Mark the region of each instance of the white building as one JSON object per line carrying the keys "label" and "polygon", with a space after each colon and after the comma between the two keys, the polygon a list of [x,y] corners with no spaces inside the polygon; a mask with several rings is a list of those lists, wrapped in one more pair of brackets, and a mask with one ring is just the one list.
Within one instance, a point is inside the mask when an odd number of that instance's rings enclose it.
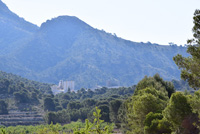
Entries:
{"label": "white building", "polygon": [[64,81],[63,85],[65,93],[66,92],[68,91],[69,88],[71,91],[74,91],[75,83],[74,81]]}
{"label": "white building", "polygon": [[51,91],[52,89],[53,94],[57,94],[62,92],[66,93],[68,90],[69,89],[72,91],[74,91],[75,87],[74,89],[75,85],[75,82],[73,81],[66,81],[60,80],[58,84],[59,85],[55,85],[51,86]]}

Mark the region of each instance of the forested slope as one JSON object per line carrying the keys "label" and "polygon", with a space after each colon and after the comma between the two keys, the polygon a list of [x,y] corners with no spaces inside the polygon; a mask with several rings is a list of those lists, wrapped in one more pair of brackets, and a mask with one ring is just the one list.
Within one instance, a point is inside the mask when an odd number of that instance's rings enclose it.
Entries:
{"label": "forested slope", "polygon": [[102,30],[96,29],[74,16],[60,16],[47,21],[38,27],[26,21],[10,11],[1,1],[0,3],[1,8],[0,13],[0,34],[1,38],[0,43],[0,70],[12,73],[34,80],[51,83],[58,83],[59,80],[71,80],[75,81],[75,88],[79,89],[82,87],[91,88],[97,85],[105,86],[107,81],[117,81],[122,86],[131,86],[136,83],[146,75],[151,76],[158,73],[166,80],[176,79],[180,79],[180,72],[172,59],[172,57],[179,53],[187,57],[186,51],[186,47],[178,46],[175,45],[167,46],[150,43],[139,43],[122,39],[114,34],[108,33]]}

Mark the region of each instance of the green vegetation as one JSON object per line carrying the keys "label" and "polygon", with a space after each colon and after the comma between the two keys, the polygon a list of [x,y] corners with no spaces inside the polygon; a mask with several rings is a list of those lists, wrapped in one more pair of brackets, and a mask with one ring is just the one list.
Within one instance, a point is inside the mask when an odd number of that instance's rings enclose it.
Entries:
{"label": "green vegetation", "polygon": [[27,110],[30,111],[34,109],[34,107],[36,107],[40,109],[44,109],[42,107],[43,98],[48,94],[51,94],[52,92],[51,91],[50,84],[47,84],[29,80],[16,75],[11,74],[0,71],[0,99],[2,99],[2,101],[0,101],[0,106],[2,109],[0,113],[3,114],[8,113],[8,111],[9,109],[25,111]]}
{"label": "green vegetation", "polygon": [[71,92],[70,90],[66,93],[62,93],[54,96],[49,90],[50,85],[28,80],[15,75],[5,73],[1,71],[0,76],[0,86],[2,89],[0,95],[0,97],[2,100],[0,104],[0,114],[8,114],[8,110],[16,110],[25,111],[29,112],[34,111],[44,115],[44,119],[49,125],[52,121],[53,124],[59,123],[63,124],[70,123],[74,121],[89,119],[91,122],[94,118],[93,119],[92,115],[95,110],[95,107],[98,106],[101,111],[101,115],[102,113],[101,119],[105,121],[105,122],[109,122],[120,123],[118,116],[118,111],[122,103],[129,97],[134,93],[135,86],[130,87],[126,88],[127,87],[114,88],[110,89],[105,87],[98,89],[93,90],[87,89],[82,88],[76,92]]}
{"label": "green vegetation", "polygon": [[101,113],[100,115],[101,110],[96,107],[96,111],[93,114],[95,118],[94,119],[93,123],[89,122],[86,118],[85,123],[83,123],[79,121],[68,124],[63,125],[63,126],[59,124],[53,125],[52,123],[49,125],[30,126],[28,126],[6,127],[8,128],[2,127],[0,133],[3,134],[25,134],[29,133],[40,134],[58,134],[63,133],[72,134],[70,133],[77,134],[88,134],[92,133],[99,134],[111,134],[111,133],[113,129],[113,124],[102,123],[105,121],[101,120],[100,121]]}
{"label": "green vegetation", "polygon": [[[186,82],[190,85],[193,88],[198,89],[200,86],[200,31],[200,10],[196,10],[194,14],[194,28],[193,26],[194,39],[188,41],[190,44],[187,49],[190,56],[185,58],[181,55],[174,56],[174,60],[181,70],[181,77],[185,82],[174,80],[171,82],[163,80],[158,73],[151,77],[146,76],[136,85],[131,87],[109,88],[104,87],[99,89],[92,90],[82,88],[76,92],[68,90],[68,92],[55,95],[53,95],[50,89],[51,85],[28,80],[15,75],[0,72],[0,116],[3,117],[12,110],[26,111],[38,111],[43,113],[46,124],[35,126],[8,126],[10,127],[1,126],[0,133],[5,134],[26,134],[30,133],[35,134],[59,134],[63,133],[74,134],[112,134],[113,128],[120,129],[122,133],[131,134],[200,134],[200,90],[193,92],[181,92],[185,89],[191,89]],[[110,62],[112,67],[118,69],[118,64],[120,68],[126,67],[126,62],[121,66],[118,61],[125,61],[126,57],[119,60],[115,56],[120,56],[123,52],[118,53],[113,51],[110,51],[115,58],[100,65],[103,66],[110,66],[107,62]],[[86,67],[78,57],[77,63],[82,65],[84,69],[92,68],[91,74],[96,74],[95,70],[99,70],[93,66],[89,66],[89,61]],[[57,68],[68,67],[63,64],[66,62],[70,64],[71,73],[76,65],[72,64],[75,62],[67,60]],[[101,78],[108,79],[103,77],[110,73],[111,74],[115,72],[115,71],[104,70],[105,75],[100,73]],[[28,66],[34,70],[37,70],[37,64],[31,63]],[[154,44],[149,44],[148,48],[154,48],[160,49]],[[44,31],[48,31],[47,24],[42,26]],[[79,22],[78,18],[73,18],[71,21]],[[131,48],[130,51],[134,50],[132,46],[125,45],[127,48]],[[78,29],[72,36],[79,35]],[[40,68],[40,71],[46,68],[46,64]],[[22,60],[26,61],[29,56],[25,56]],[[172,48],[177,49],[177,45],[171,45]],[[139,75],[143,71],[141,66],[138,67],[140,68]],[[179,91],[177,93],[174,87],[179,87]],[[46,74],[52,71],[51,69],[42,74]],[[45,36],[53,37],[54,34],[50,34]],[[104,33],[97,31],[103,37]],[[117,49],[121,50],[120,46],[116,45]],[[93,75],[95,81],[99,79]],[[162,64],[157,63],[158,67],[162,66]],[[89,77],[86,71],[86,80]],[[30,55],[35,51],[31,49]],[[50,57],[55,60],[59,58],[54,57]],[[54,63],[47,61],[49,65]],[[28,112],[24,112],[29,118]],[[89,37],[90,34],[83,34]],[[120,77],[125,77],[121,73]],[[104,44],[100,47],[105,48]],[[82,41],[83,45],[84,46],[85,41]],[[81,30],[85,31],[85,27]],[[35,112],[34,116],[38,116]],[[98,60],[98,57],[93,56]],[[91,27],[87,26],[86,29]],[[127,77],[128,79],[133,77]],[[3,124],[3,118],[1,123]],[[120,39],[115,39],[115,41]],[[57,73],[56,71],[52,73]],[[15,122],[18,118],[14,120]]]}
{"label": "green vegetation", "polygon": [[78,121],[76,122],[71,122],[70,124],[60,125],[62,124],[58,124],[52,125],[54,124],[46,125],[29,126],[17,126],[1,127],[0,133],[3,134],[4,134],[5,131],[5,134],[51,134],[64,133],[68,133],[68,134],[72,132],[75,129],[79,128],[83,128],[85,127],[85,123],[80,122],[82,121]]}
{"label": "green vegetation", "polygon": [[[69,92],[56,95],[46,95],[44,98],[44,103],[43,107],[46,112],[45,119],[49,125],[6,127],[2,127],[2,132],[11,133],[34,133],[39,134],[50,133],[54,134],[61,133],[88,134],[92,133],[103,134],[108,134],[111,132],[113,125],[124,133],[131,134],[163,134],[161,133],[170,134],[198,134],[200,125],[199,120],[200,91],[197,91],[193,94],[180,92],[176,92],[171,82],[165,81],[157,74],[152,77],[145,77],[135,86],[127,88],[122,88],[110,89],[106,88],[96,89],[95,91],[82,89],[76,92]],[[115,123],[109,127],[107,124],[102,125],[103,120],[108,123]],[[99,109],[95,108],[97,105]]]}
{"label": "green vegetation", "polygon": [[78,92],[71,92],[63,93],[53,96],[46,96],[48,97],[44,99],[44,111],[48,111],[45,117],[46,121],[46,122],[51,123],[51,122],[56,123],[68,123],[71,121],[76,121],[80,119],[80,120],[85,121],[83,120],[88,119],[91,121],[93,120],[92,116],[91,116],[94,111],[96,106],[100,109],[101,109],[101,115],[102,113],[101,119],[105,121],[106,122],[112,122],[117,123],[119,122],[118,117],[118,111],[121,105],[127,98],[128,97],[132,96],[133,92],[134,92],[135,86],[132,87],[126,88],[125,87],[109,89],[109,88],[104,87],[100,89],[97,89],[93,91],[89,89],[87,90],[86,91],[83,87],[82,89],[77,91]]}
{"label": "green vegetation", "polygon": [[188,45],[187,52],[191,55],[188,57],[183,57],[183,56],[179,54],[173,58],[178,67],[181,68],[181,78],[188,81],[189,85],[193,88],[197,88],[196,89],[200,87],[200,51],[200,31],[199,33],[200,27],[200,23],[199,25],[200,19],[200,10],[196,10],[194,14],[193,20],[194,26],[192,30],[193,32],[193,37],[195,38],[188,40],[189,47]]}
{"label": "green vegetation", "polygon": [[[121,127],[126,133],[131,134],[163,134],[161,133],[169,134],[173,133],[174,134],[197,134],[200,132],[199,127],[199,106],[200,104],[199,91],[197,91],[193,94],[180,92],[175,92],[172,85],[168,82],[163,81],[157,74],[153,77],[146,77],[137,84],[136,90],[133,96],[128,100],[123,102],[123,112],[125,116],[119,114],[121,121]],[[167,89],[173,89],[174,90],[169,90],[174,92],[169,96]],[[163,82],[169,84],[162,85]],[[159,81],[154,81],[158,78],[159,78]]]}
{"label": "green vegetation", "polygon": [[[51,86],[50,84],[38,82],[36,81],[29,80],[20,76],[12,74],[13,73],[8,73],[1,71],[0,72],[0,93],[12,94],[13,93],[19,91],[24,88],[25,88],[29,91],[35,90],[39,90],[42,94],[49,94],[53,93],[51,91],[50,85]],[[39,93],[37,92],[36,92],[37,94]]]}
{"label": "green vegetation", "polygon": [[0,100],[0,114],[8,114],[8,111],[6,102],[2,100]]}
{"label": "green vegetation", "polygon": [[90,120],[86,119],[85,124],[85,128],[79,129],[77,129],[72,133],[77,134],[88,134],[92,133],[99,134],[111,134],[111,133],[113,129],[112,124],[111,126],[107,125],[103,128],[102,127],[102,123],[105,121],[101,120],[100,121],[101,116],[100,112],[102,111],[96,107],[96,112],[93,113],[94,117],[95,117],[94,120],[93,124],[88,121]]}
{"label": "green vegetation", "polygon": [[[144,129],[145,127],[147,131],[151,130],[151,122],[145,123],[145,120],[150,120],[145,118],[149,117],[150,115],[155,117],[156,118],[163,116],[161,115],[160,115],[167,105],[167,103],[169,99],[169,94],[167,90],[168,89],[172,89],[168,91],[173,91],[174,93],[174,89],[171,83],[166,82],[161,79],[158,74],[153,77],[146,77],[138,83],[137,87],[136,85],[136,90],[134,94],[131,99],[131,101],[126,104],[128,108],[127,111],[128,116],[127,120],[129,129],[129,133],[144,133]],[[167,84],[162,84],[164,83],[169,83]],[[159,115],[158,117],[156,116]],[[148,126],[145,125],[150,125]]]}

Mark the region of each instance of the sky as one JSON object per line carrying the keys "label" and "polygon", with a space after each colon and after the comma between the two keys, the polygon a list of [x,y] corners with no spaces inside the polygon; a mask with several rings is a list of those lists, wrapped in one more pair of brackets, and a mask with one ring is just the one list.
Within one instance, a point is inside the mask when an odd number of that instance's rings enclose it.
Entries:
{"label": "sky", "polygon": [[193,16],[194,10],[200,8],[200,0],[2,0],[8,7],[12,11],[18,15],[26,20],[39,26],[44,22],[53,18],[63,15],[75,16],[82,20],[93,27],[98,29],[103,30],[109,33],[114,33],[119,37],[129,40],[137,42],[148,42],[155,43],[163,45],[167,45],[172,42],[178,45],[182,45],[186,44],[187,39],[192,38]]}

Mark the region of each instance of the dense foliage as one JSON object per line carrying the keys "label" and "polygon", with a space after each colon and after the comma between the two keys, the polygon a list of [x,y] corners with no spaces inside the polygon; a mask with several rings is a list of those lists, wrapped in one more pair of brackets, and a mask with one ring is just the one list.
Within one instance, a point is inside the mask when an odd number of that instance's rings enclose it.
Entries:
{"label": "dense foliage", "polygon": [[[199,117],[200,93],[198,90],[193,94],[179,92],[175,92],[172,82],[165,81],[157,74],[152,77],[145,77],[135,86],[127,88],[117,88],[113,89],[105,88],[97,89],[93,91],[88,89],[89,90],[82,89],[75,92],[67,91],[69,92],[56,95],[44,95],[43,107],[46,112],[45,121],[51,125],[42,125],[33,127],[29,126],[25,127],[22,126],[2,128],[2,132],[15,133],[37,133],[68,133],[72,132],[77,134],[82,133],[91,133],[99,129],[97,119],[101,124],[101,120],[115,124],[116,128],[121,129],[123,133],[132,134],[163,134],[161,133],[170,134],[199,134],[199,124],[200,126]],[[103,131],[107,134],[107,130],[111,131],[107,127],[98,131]],[[91,115],[96,111],[95,118]],[[70,124],[80,124],[74,126],[70,126]],[[99,109],[94,109],[97,105]],[[85,124],[80,123],[86,121]]]}
{"label": "dense foliage", "polygon": [[8,111],[6,102],[2,100],[0,100],[0,114],[8,114]]}
{"label": "dense foliage", "polygon": [[44,93],[51,94],[51,87],[50,89],[51,84],[43,83],[27,79],[17,75],[11,74],[13,73],[8,73],[1,71],[0,72],[0,81],[1,79],[0,84],[1,82],[0,88],[1,88],[0,92],[5,93],[12,94],[14,92],[18,91],[24,87],[25,86],[27,90],[31,91],[35,89],[40,91],[41,93],[46,94]]}
{"label": "dense foliage", "polygon": [[[199,134],[199,106],[200,104],[199,91],[195,92],[194,94],[190,94],[186,92],[185,93],[181,92],[175,92],[173,85],[161,79],[158,74],[153,77],[146,77],[137,84],[136,90],[133,96],[128,100],[123,102],[122,106],[124,115],[125,116],[121,115],[121,127],[126,133],[135,134],[163,134],[161,133],[169,134],[173,133],[174,134]],[[169,91],[173,91],[170,97],[167,89],[173,89]],[[163,82],[169,84],[162,85]],[[156,78],[158,80],[159,77],[159,81],[155,81]]]}
{"label": "dense foliage", "polygon": [[189,45],[187,49],[187,52],[191,55],[188,57],[184,57],[180,54],[179,54],[176,56],[174,58],[175,63],[177,64],[180,69],[181,67],[181,78],[188,81],[189,85],[194,88],[198,89],[200,86],[200,50],[200,14],[200,10],[196,10],[194,14],[193,20],[194,26],[192,30],[193,32],[193,36],[194,38],[190,40],[188,40]]}
{"label": "dense foliage", "polygon": [[0,72],[0,98],[4,100],[0,104],[1,111],[0,114],[8,114],[8,110],[32,111],[37,111],[44,114],[44,118],[46,122],[50,124],[51,122],[56,123],[60,123],[64,124],[79,120],[79,119],[83,121],[88,118],[91,122],[93,119],[91,115],[95,111],[95,107],[98,106],[101,110],[102,115],[101,119],[105,120],[105,122],[111,122],[120,123],[118,116],[118,111],[121,105],[127,98],[133,94],[135,86],[126,88],[127,87],[113,88],[108,88],[104,87],[99,89],[91,90],[92,89],[87,89],[82,88],[76,92],[68,90],[68,92],[55,95],[51,94],[50,85],[33,81],[28,80],[23,78],[16,75],[10,74],[4,72]]}
{"label": "dense foliage", "polygon": [[[5,101],[5,105],[3,106],[2,107],[3,103],[0,104],[2,108],[8,109],[25,110],[29,109],[30,110],[35,106],[36,106],[41,109],[42,109],[42,101],[45,96],[52,93],[51,91],[50,84],[47,84],[29,80],[13,74],[7,73],[0,71],[0,100],[1,98],[4,103]],[[4,113],[8,113],[8,110],[7,112]]]}
{"label": "dense foliage", "polygon": [[68,123],[72,121],[76,121],[79,119],[83,121],[86,119],[93,120],[92,116],[93,110],[94,112],[97,105],[100,110],[101,108],[101,115],[102,113],[101,119],[105,121],[106,122],[110,122],[119,123],[118,115],[118,111],[120,107],[123,102],[124,101],[133,94],[135,87],[134,85],[133,87],[125,88],[126,87],[116,88],[111,89],[104,87],[93,91],[89,89],[87,90],[86,91],[83,87],[82,89],[77,91],[78,92],[70,92],[59,94],[55,96],[47,96],[44,100],[44,111],[48,111],[45,117],[47,123]]}
{"label": "dense foliage", "polygon": [[100,119],[101,115],[100,112],[101,110],[97,108],[96,109],[96,110],[93,114],[94,118],[95,116],[93,123],[89,122],[86,118],[85,123],[83,123],[79,121],[70,123],[71,124],[59,125],[61,124],[52,125],[54,124],[47,125],[29,126],[22,126],[10,127],[4,128],[6,127],[1,127],[0,132],[2,134],[34,134],[58,134],[62,133],[71,134],[88,134],[92,133],[99,134],[111,134],[111,133],[113,130],[113,124],[108,124],[103,122],[105,121],[101,120]]}

